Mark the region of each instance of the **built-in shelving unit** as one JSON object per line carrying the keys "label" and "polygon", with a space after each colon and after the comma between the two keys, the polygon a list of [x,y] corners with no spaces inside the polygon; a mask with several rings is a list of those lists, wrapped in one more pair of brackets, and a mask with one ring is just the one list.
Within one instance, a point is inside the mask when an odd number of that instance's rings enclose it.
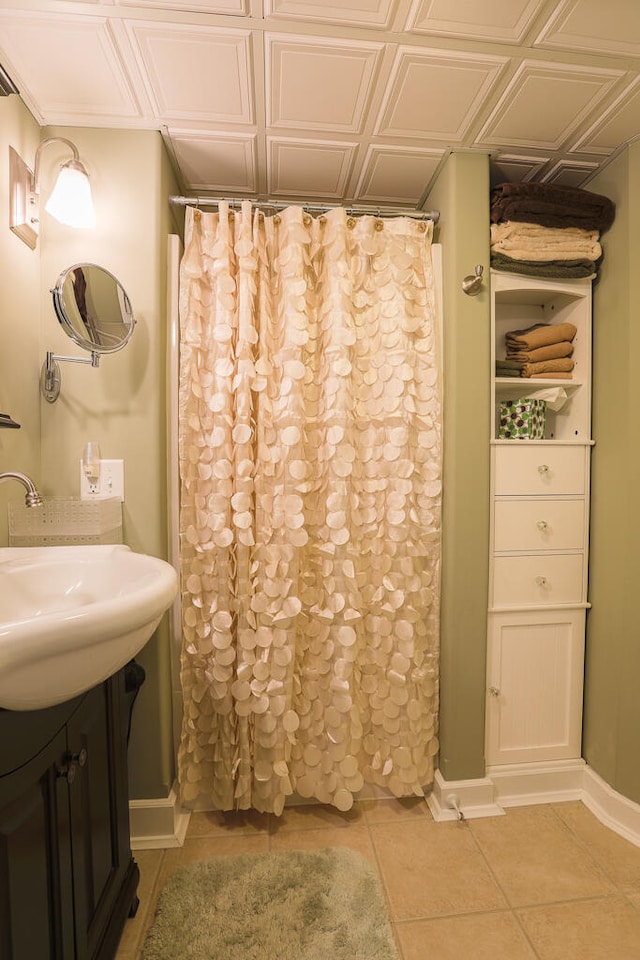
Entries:
{"label": "built-in shelving unit", "polygon": [[[493,436],[491,442],[491,511],[486,754],[488,766],[580,758],[581,748],[582,690],[587,581],[591,399],[591,280],[553,281],[491,272]],[[495,376],[496,361],[505,358],[505,334],[510,331],[525,329],[537,323],[557,324],[569,321],[578,329],[573,342],[575,366],[570,379],[536,379]],[[552,391],[560,408],[547,407],[543,439],[498,439],[501,402],[541,396],[539,391]]]}

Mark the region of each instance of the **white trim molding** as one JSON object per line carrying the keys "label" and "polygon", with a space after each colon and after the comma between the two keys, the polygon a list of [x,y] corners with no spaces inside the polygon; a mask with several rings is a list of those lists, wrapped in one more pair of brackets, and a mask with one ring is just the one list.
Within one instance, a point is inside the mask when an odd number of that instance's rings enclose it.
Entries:
{"label": "white trim molding", "polygon": [[179,805],[178,794],[174,784],[167,798],[155,798],[129,801],[129,819],[132,850],[167,848],[173,848],[183,846],[191,814]]}
{"label": "white trim molding", "polygon": [[640,804],[633,802],[613,789],[581,759],[541,763],[527,763],[487,767],[486,778],[460,781],[447,781],[436,771],[433,787],[426,799],[435,821],[442,821],[504,815],[508,807],[581,800],[601,823],[635,845],[640,847]]}

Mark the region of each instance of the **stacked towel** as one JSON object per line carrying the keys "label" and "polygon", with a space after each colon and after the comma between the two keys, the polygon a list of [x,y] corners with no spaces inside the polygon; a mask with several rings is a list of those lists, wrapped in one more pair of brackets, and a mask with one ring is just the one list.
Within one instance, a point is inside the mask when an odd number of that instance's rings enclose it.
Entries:
{"label": "stacked towel", "polygon": [[550,228],[527,222],[507,221],[491,225],[491,251],[503,254],[513,259],[540,262],[565,259],[570,260],[587,259],[595,262],[602,254],[598,231],[589,231],[576,227],[558,228]]}
{"label": "stacked towel", "polygon": [[491,222],[496,222],[513,220],[539,224],[546,227],[559,228],[574,226],[589,230],[605,231],[613,224],[616,208],[608,198],[582,189],[543,183],[518,182],[499,184],[491,193]]}
{"label": "stacked towel", "polygon": [[535,324],[525,329],[509,331],[505,336],[505,359],[496,360],[496,377],[522,377],[536,379],[571,379],[574,362],[572,358],[573,350],[573,343],[577,330],[576,326],[568,321],[560,324]]}
{"label": "stacked towel", "polygon": [[550,184],[522,183],[502,183],[491,192],[491,264],[494,268],[534,276],[557,278],[589,277],[595,275],[602,256],[600,233],[612,225],[615,214],[614,204],[607,198],[581,189]]}

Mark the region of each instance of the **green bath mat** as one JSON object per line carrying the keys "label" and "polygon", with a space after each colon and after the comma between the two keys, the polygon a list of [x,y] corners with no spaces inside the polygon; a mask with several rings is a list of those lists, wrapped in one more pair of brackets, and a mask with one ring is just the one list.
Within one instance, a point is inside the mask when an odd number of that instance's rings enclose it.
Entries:
{"label": "green bath mat", "polygon": [[171,876],[160,895],[155,919],[147,936],[142,955],[143,960],[399,960],[379,878],[367,861],[359,854],[343,848],[330,848],[313,851],[292,851],[218,858],[189,864]]}

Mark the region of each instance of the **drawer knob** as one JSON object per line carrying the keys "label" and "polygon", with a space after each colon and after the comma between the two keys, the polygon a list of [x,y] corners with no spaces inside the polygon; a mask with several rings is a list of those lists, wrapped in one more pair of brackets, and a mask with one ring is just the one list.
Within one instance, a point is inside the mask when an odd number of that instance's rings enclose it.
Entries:
{"label": "drawer knob", "polygon": [[542,576],[537,576],[536,579],[536,584],[540,587],[544,588],[548,585],[548,581],[546,577]]}
{"label": "drawer knob", "polygon": [[538,466],[538,470],[540,474],[540,475],[544,476],[550,472],[550,466],[547,464],[541,464]]}
{"label": "drawer knob", "polygon": [[536,525],[538,529],[542,532],[546,532],[548,530],[549,526],[548,522],[544,520],[538,520]]}
{"label": "drawer knob", "polygon": [[490,686],[489,691],[490,695],[496,698],[500,695],[500,689],[494,686]]}

